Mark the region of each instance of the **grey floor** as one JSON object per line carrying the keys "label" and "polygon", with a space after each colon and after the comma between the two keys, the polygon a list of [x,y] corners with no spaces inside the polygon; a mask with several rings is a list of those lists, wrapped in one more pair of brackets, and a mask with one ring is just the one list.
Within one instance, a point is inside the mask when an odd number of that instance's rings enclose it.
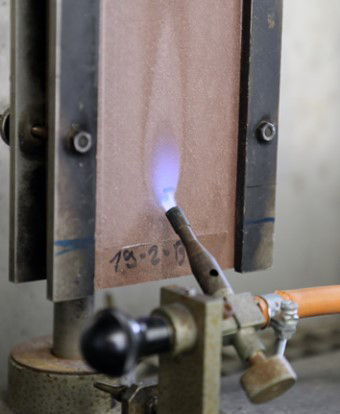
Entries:
{"label": "grey floor", "polygon": [[340,414],[340,352],[338,351],[318,356],[303,359],[292,362],[292,364],[298,375],[298,380],[294,387],[282,396],[271,402],[263,405],[255,406],[250,404],[239,386],[239,374],[235,374],[229,377],[224,378],[222,382],[222,391],[221,406],[223,414],[294,414],[311,414],[315,413],[334,414]]}

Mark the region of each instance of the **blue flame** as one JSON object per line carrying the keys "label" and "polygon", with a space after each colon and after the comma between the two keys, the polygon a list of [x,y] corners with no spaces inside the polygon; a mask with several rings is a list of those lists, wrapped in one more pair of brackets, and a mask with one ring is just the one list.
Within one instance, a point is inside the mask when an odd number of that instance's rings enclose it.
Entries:
{"label": "blue flame", "polygon": [[157,141],[157,147],[153,155],[152,172],[152,186],[154,195],[157,201],[163,208],[166,211],[175,206],[176,206],[176,202],[175,195],[179,178],[180,164],[178,147],[175,140],[171,134],[167,134]]}

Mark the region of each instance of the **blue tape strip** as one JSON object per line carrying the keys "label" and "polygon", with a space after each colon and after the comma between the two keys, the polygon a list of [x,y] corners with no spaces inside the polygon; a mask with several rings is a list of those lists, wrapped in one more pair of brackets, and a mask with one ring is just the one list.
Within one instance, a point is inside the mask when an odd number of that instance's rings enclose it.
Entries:
{"label": "blue tape strip", "polygon": [[61,249],[54,254],[57,256],[68,253],[74,251],[88,248],[93,246],[94,244],[94,238],[90,237],[88,238],[78,239],[74,239],[58,240],[54,242],[55,247],[57,247]]}
{"label": "blue tape strip", "polygon": [[246,226],[259,224],[266,223],[274,223],[275,221],[275,217],[267,217],[263,218],[254,220],[245,220],[245,224]]}

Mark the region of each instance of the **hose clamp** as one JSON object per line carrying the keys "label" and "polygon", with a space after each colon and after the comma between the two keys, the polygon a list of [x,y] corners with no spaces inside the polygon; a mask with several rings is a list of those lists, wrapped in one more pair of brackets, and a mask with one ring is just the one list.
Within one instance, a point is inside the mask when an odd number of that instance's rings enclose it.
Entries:
{"label": "hose clamp", "polygon": [[299,318],[298,313],[298,305],[292,301],[283,299],[280,295],[274,294],[268,294],[261,296],[268,305],[268,313],[270,320],[269,326],[271,326],[275,333],[277,345],[277,353],[283,355],[287,341],[295,334]]}

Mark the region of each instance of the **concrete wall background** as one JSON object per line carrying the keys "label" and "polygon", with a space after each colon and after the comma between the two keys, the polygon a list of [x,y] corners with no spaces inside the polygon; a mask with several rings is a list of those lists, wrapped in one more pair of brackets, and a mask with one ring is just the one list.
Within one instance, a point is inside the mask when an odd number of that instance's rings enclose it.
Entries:
{"label": "concrete wall background", "polygon": [[[340,4],[337,0],[285,0],[282,65],[280,143],[279,148],[275,266],[269,271],[243,276],[229,272],[231,282],[237,291],[250,290],[255,293],[272,291],[277,288],[289,288],[340,283],[340,169],[340,134],[339,129],[340,107],[340,27],[338,23]],[[51,333],[52,306],[45,298],[45,282],[15,286],[8,282],[8,234],[9,152],[7,147],[0,141],[0,389],[6,385],[6,362],[10,348],[15,344],[32,337]],[[158,303],[160,282],[146,285],[117,289],[115,296],[117,305],[134,314],[145,313]],[[9,104],[9,0],[0,0],[0,112]],[[188,285],[195,285],[191,278],[181,278],[180,283]],[[97,294],[97,303],[101,305],[105,292]]]}

